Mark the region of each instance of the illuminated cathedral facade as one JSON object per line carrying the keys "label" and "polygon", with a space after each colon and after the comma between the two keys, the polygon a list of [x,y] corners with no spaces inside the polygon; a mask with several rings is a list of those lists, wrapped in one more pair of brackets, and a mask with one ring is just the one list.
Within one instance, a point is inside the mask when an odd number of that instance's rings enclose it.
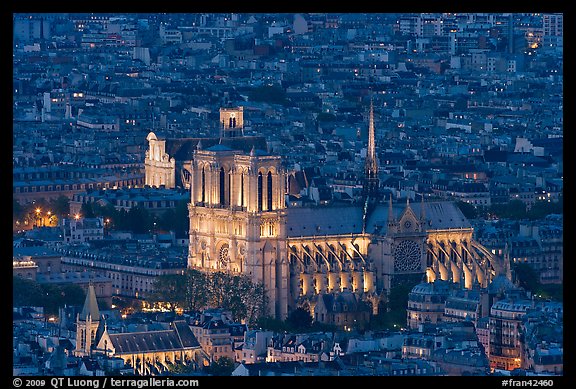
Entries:
{"label": "illuminated cathedral facade", "polygon": [[380,198],[373,108],[371,103],[369,115],[369,138],[365,163],[364,200],[358,204],[305,207],[286,207],[286,171],[279,156],[268,153],[265,139],[260,136],[243,136],[243,111],[241,107],[220,109],[220,137],[159,140],[153,132],[148,135],[149,147],[146,157],[154,156],[147,166],[146,173],[161,177],[181,177],[179,184],[190,189],[188,267],[205,271],[220,271],[248,275],[254,282],[263,283],[269,300],[269,312],[273,317],[285,319],[290,311],[300,306],[308,306],[314,318],[314,308],[320,295],[350,291],[371,304],[375,314],[379,303],[395,284],[425,278],[430,282],[436,279],[450,280],[467,288],[476,286],[486,287],[502,266],[501,258],[496,257],[473,239],[473,228],[455,204],[449,201],[438,201],[394,203],[391,198]]}

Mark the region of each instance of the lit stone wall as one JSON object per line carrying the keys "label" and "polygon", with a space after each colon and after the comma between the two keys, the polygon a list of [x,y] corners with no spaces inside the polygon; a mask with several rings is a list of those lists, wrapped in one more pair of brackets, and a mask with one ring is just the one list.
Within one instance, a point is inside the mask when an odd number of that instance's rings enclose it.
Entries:
{"label": "lit stone wall", "polygon": [[165,186],[167,188],[174,188],[176,185],[176,163],[174,158],[169,156],[165,150],[166,144],[166,140],[159,140],[153,132],[150,132],[146,139],[149,143],[149,147],[145,155],[145,185],[155,187]]}

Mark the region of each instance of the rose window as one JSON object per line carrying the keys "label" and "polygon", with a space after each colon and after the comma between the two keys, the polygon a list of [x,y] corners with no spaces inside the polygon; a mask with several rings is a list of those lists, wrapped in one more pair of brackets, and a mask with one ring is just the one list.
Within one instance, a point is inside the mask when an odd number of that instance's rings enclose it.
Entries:
{"label": "rose window", "polygon": [[417,242],[408,240],[406,240],[399,243],[396,247],[394,251],[394,270],[402,272],[411,271],[416,271],[420,270],[421,264],[421,251],[420,247]]}
{"label": "rose window", "polygon": [[229,254],[229,248],[228,244],[224,244],[220,249],[219,254],[219,259],[221,267],[226,267],[230,259]]}

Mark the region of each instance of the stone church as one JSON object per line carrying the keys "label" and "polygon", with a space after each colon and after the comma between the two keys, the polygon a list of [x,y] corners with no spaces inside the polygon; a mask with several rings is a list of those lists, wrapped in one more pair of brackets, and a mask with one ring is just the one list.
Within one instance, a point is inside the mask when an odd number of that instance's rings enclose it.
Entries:
{"label": "stone church", "polygon": [[160,139],[151,131],[147,138],[149,145],[145,160],[146,184],[153,186],[184,186],[191,190],[188,267],[205,271],[222,271],[249,275],[254,282],[263,282],[269,299],[271,316],[283,319],[298,306],[308,306],[314,318],[314,306],[321,295],[353,292],[361,299],[372,304],[373,312],[377,312],[378,303],[396,284],[425,278],[429,283],[437,279],[449,280],[470,289],[473,285],[486,287],[502,266],[502,261],[473,239],[473,228],[457,206],[451,201],[397,202],[382,198],[379,187],[373,108],[371,104],[369,116],[369,131],[364,177],[363,202],[350,205],[332,205],[309,207],[286,207],[286,171],[279,156],[268,152],[265,138],[261,136],[243,136],[243,107],[220,109],[220,137],[208,138]]}
{"label": "stone church", "polygon": [[83,308],[76,318],[76,346],[73,353],[78,357],[91,357],[98,354],[122,359],[125,367],[131,367],[136,375],[162,375],[168,371],[176,364],[191,365],[194,371],[209,364],[209,359],[191,329],[184,320],[177,320],[170,323],[168,329],[138,332],[108,333],[105,316],[100,314],[95,292],[94,285],[90,283]]}

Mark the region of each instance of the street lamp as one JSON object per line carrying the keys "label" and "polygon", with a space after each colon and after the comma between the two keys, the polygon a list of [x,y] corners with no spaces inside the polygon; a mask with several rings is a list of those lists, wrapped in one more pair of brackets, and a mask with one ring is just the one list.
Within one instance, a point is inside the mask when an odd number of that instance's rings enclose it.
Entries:
{"label": "street lamp", "polygon": [[40,208],[36,208],[35,212],[36,214],[36,223],[37,227],[40,227],[41,223],[40,225],[41,218],[40,216],[41,210]]}
{"label": "street lamp", "polygon": [[107,234],[108,232],[108,231],[110,224],[110,220],[111,222],[110,218],[106,218],[104,221],[104,228],[105,226],[104,233]]}

